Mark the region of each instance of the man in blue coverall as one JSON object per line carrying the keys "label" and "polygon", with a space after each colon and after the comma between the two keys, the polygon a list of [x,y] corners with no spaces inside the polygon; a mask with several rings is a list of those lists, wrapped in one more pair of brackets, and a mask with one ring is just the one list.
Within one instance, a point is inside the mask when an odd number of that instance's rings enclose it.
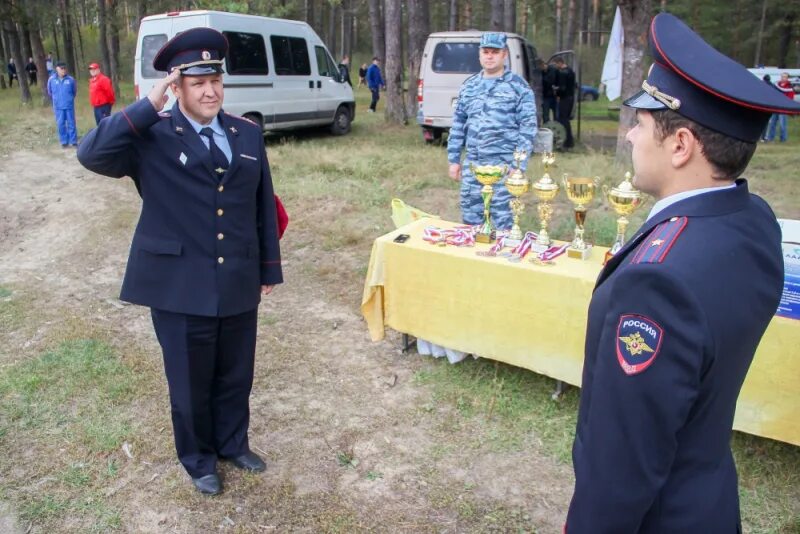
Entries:
{"label": "man in blue coverall", "polygon": [[600,272],[589,307],[580,405],[573,451],[575,487],[564,531],[568,534],[734,534],[742,532],[736,470],[730,444],[737,399],[757,346],[777,308],[784,282],[780,227],[766,201],[749,192],[747,180],[740,178],[756,149],[759,138],[772,113],[800,113],[800,106],[772,89],[735,62],[714,49],[676,17],[663,12],[653,19],[649,34],[653,64],[640,92],[623,102],[637,111],[637,123],[626,136],[633,148],[634,185],[657,200],[644,224]]}
{"label": "man in blue coverall", "polygon": [[60,142],[63,148],[70,146],[76,147],[78,142],[74,103],[77,92],[77,86],[73,77],[67,74],[66,62],[57,62],[56,67],[56,73],[48,79],[47,90],[52,102]]}
{"label": "man in blue coverall", "polygon": [[380,59],[377,57],[373,57],[373,61],[367,70],[366,77],[367,84],[372,94],[372,100],[369,108],[369,112],[375,112],[378,101],[380,97],[380,90],[385,88],[385,83],[382,77],[380,66]]}

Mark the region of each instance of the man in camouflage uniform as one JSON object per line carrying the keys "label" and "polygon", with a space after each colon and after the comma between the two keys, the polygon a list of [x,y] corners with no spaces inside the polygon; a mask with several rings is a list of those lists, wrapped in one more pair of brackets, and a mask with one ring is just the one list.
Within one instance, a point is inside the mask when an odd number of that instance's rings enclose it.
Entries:
{"label": "man in camouflage uniform", "polygon": [[[487,165],[512,164],[514,150],[524,150],[530,156],[537,129],[536,108],[533,91],[524,79],[504,67],[509,52],[506,46],[506,35],[502,33],[484,33],[481,38],[480,49],[480,62],[483,70],[467,79],[461,87],[449,135],[448,145],[449,175],[455,181],[461,180],[461,206],[463,223],[480,224],[483,220],[483,203],[480,193],[482,185],[475,179],[469,165]],[[495,184],[491,208],[492,221],[497,229],[511,229],[513,219],[509,205],[511,197],[504,184]],[[460,161],[463,148],[467,153],[462,166]],[[527,165],[523,161],[522,171]]]}

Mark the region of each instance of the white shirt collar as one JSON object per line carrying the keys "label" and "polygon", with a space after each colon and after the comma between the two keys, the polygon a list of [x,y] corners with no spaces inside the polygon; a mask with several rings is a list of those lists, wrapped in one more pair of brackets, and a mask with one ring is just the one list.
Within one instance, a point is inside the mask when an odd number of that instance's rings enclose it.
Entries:
{"label": "white shirt collar", "polygon": [[727,186],[712,187],[696,189],[680,192],[661,199],[654,204],[647,218],[649,220],[663,210],[679,201],[702,194],[731,189],[737,187],[735,183]]}

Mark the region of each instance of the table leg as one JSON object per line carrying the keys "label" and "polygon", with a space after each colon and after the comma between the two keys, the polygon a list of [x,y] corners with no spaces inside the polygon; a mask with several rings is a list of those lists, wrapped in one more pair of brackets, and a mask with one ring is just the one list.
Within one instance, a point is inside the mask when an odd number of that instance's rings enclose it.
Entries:
{"label": "table leg", "polygon": [[401,353],[407,353],[416,343],[416,338],[412,342],[408,333],[402,333],[402,342]]}
{"label": "table leg", "polygon": [[554,391],[552,395],[551,394],[551,399],[555,401],[559,400],[562,395],[564,391],[564,382],[560,380],[556,380],[556,386]]}

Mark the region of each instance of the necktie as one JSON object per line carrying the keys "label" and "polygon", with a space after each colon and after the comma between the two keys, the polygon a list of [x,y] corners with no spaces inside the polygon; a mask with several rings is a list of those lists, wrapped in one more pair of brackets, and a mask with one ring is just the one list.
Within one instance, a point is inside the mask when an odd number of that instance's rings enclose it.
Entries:
{"label": "necktie", "polygon": [[209,126],[201,129],[200,134],[208,138],[210,151],[215,172],[220,180],[226,171],[229,163],[226,156],[216,144],[213,137],[213,131]]}

